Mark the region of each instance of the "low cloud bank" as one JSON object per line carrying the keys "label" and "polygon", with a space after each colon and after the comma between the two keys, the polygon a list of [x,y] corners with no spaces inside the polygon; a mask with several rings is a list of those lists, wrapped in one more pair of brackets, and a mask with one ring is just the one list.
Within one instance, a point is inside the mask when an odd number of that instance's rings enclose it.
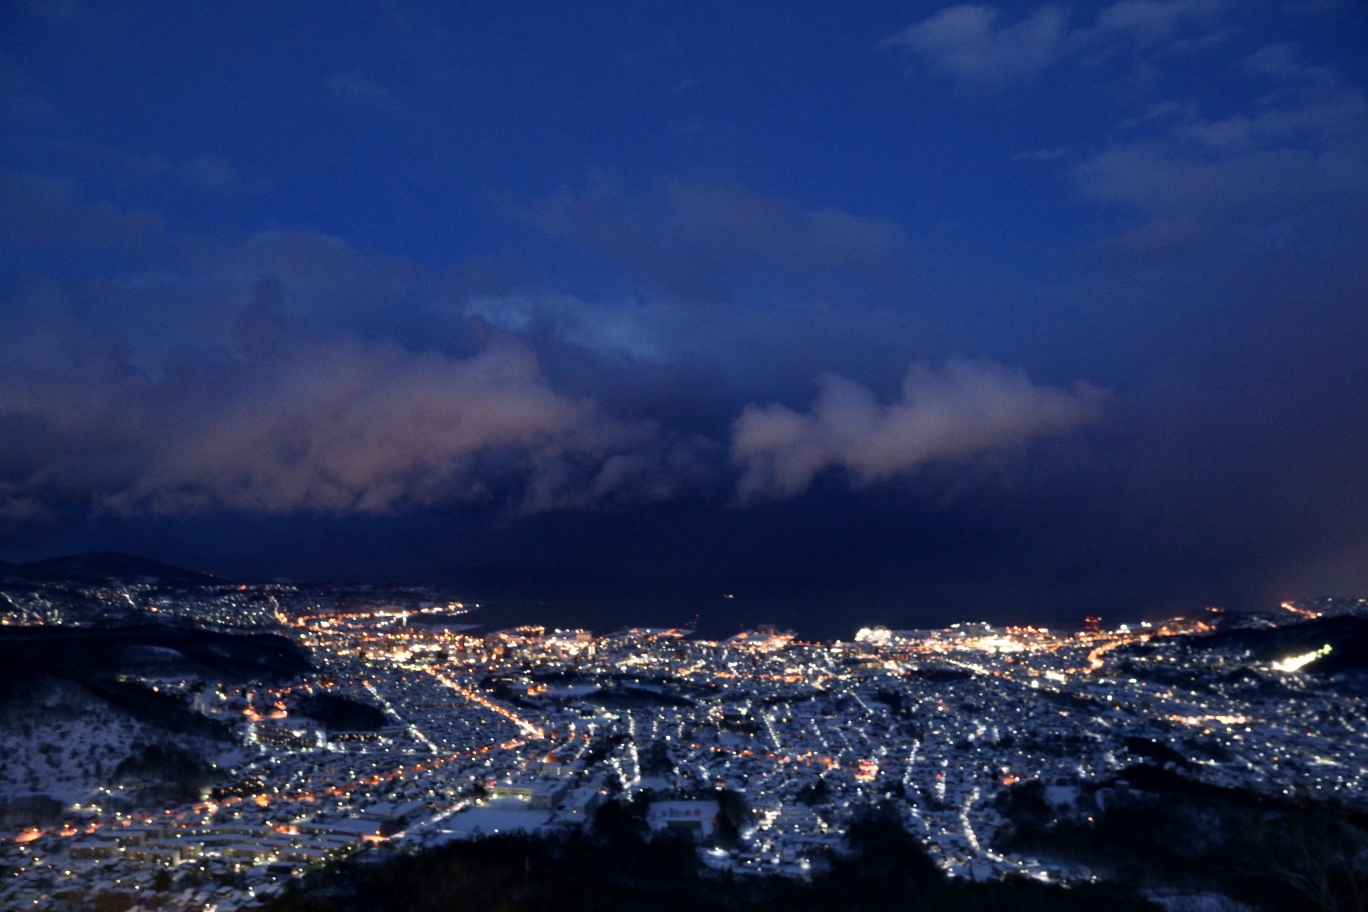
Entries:
{"label": "low cloud bank", "polygon": [[475,502],[495,503],[518,513],[663,499],[705,479],[721,447],[665,431],[649,421],[621,421],[605,414],[594,401],[557,392],[544,380],[534,353],[516,338],[491,333],[485,349],[467,359],[354,336],[313,337],[264,311],[259,302],[240,321],[236,354],[166,366],[159,374],[134,369],[117,352],[67,349],[71,361],[45,358],[42,368],[13,364],[0,377],[0,516],[19,520],[39,518],[60,502],[118,514],[179,513],[223,509],[257,512],[376,512]]}
{"label": "low cloud bank", "polygon": [[1033,384],[1026,376],[986,362],[951,361],[940,371],[914,364],[903,383],[901,401],[883,406],[866,386],[829,374],[819,379],[820,390],[810,412],[803,415],[781,404],[747,407],[733,425],[732,458],[743,472],[737,488],[742,503],[766,497],[794,496],[806,490],[820,472],[832,467],[845,467],[859,485],[910,474],[934,459],[963,460],[984,452],[1014,446],[1043,435],[1065,432],[1099,415],[1106,392],[1082,382],[1071,390]]}

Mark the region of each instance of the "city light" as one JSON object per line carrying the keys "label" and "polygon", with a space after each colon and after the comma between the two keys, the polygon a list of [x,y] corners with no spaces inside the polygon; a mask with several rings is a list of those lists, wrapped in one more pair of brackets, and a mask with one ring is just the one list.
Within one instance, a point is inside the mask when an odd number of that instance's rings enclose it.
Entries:
{"label": "city light", "polygon": [[[719,642],[694,640],[690,628],[628,628],[605,634],[527,626],[475,635],[446,623],[422,624],[426,609],[379,591],[372,611],[350,598],[293,600],[287,590],[236,586],[201,603],[163,601],[159,613],[221,624],[224,597],[262,606],[261,629],[287,630],[314,667],[290,680],[247,685],[163,677],[125,680],[235,730],[242,755],[225,761],[210,799],[131,816],[102,808],[130,799],[134,786],[102,787],[95,801],[70,802],[69,819],[17,834],[8,849],[39,845],[46,864],[25,857],[21,873],[69,869],[92,889],[104,869],[117,881],[149,866],[174,871],[193,865],[241,879],[240,898],[269,896],[266,870],[294,864],[292,876],[375,844],[417,851],[472,834],[580,826],[612,795],[670,802],[677,824],[719,791],[741,795],[753,814],[737,845],[701,853],[703,864],[736,874],[761,871],[804,879],[860,806],[888,802],[950,877],[1023,876],[1047,882],[1087,879],[1085,871],[1004,853],[995,842],[1002,790],[1041,782],[1058,801],[1124,776],[1136,764],[1166,765],[1221,787],[1368,794],[1368,755],[1353,733],[1368,728],[1368,712],[1358,697],[1271,702],[1259,696],[1277,674],[1305,673],[1331,646],[1261,664],[1246,650],[1202,640],[1204,621],[1177,619],[1066,631],[965,622],[938,629],[861,628],[852,642],[808,643],[766,624]],[[311,702],[325,695],[371,721],[351,727],[311,720]],[[1101,805],[1092,802],[1077,820],[1090,825]],[[84,736],[67,733],[67,743],[89,753]],[[1305,679],[1276,678],[1297,688]]]}

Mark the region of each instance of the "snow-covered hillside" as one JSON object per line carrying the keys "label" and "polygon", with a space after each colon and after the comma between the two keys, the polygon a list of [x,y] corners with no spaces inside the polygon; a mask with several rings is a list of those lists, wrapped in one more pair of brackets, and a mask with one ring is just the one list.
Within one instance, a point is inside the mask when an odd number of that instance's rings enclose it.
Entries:
{"label": "snow-covered hillside", "polygon": [[[205,768],[230,766],[242,756],[241,748],[228,741],[175,733],[146,724],[101,698],[75,679],[42,676],[22,683],[9,693],[0,710],[0,816],[24,816],[34,805],[27,796],[46,795],[67,806],[80,803],[132,809],[144,793],[187,784],[167,780],[161,767],[144,762],[150,746],[154,757],[193,758]],[[11,825],[27,821],[5,821]]]}

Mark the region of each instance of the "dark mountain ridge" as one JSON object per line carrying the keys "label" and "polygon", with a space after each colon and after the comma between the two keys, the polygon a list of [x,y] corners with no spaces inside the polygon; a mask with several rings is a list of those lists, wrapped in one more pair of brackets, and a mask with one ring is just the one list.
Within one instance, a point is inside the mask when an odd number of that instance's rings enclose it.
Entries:
{"label": "dark mountain ridge", "polygon": [[95,584],[111,581],[130,581],[145,577],[187,585],[202,585],[225,582],[210,574],[186,569],[152,559],[118,552],[95,551],[19,564],[0,561],[0,577],[41,583],[68,582]]}

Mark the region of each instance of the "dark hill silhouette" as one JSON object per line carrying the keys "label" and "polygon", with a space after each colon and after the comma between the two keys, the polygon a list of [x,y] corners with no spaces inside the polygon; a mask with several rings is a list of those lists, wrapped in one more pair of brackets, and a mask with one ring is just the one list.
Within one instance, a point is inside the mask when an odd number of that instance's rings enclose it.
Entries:
{"label": "dark hill silhouette", "polygon": [[62,626],[19,626],[0,628],[0,683],[9,677],[40,673],[58,673],[82,675],[104,675],[160,673],[196,674],[220,680],[285,679],[311,669],[306,655],[295,643],[283,636],[268,633],[234,634],[183,627],[148,624],[117,627],[81,628]]}
{"label": "dark hill silhouette", "polygon": [[96,551],[20,564],[0,562],[0,577],[15,578],[33,582],[72,582],[94,584],[111,580],[128,581],[148,577],[185,585],[203,585],[221,581],[210,574],[189,570],[148,558],[118,552]]}

